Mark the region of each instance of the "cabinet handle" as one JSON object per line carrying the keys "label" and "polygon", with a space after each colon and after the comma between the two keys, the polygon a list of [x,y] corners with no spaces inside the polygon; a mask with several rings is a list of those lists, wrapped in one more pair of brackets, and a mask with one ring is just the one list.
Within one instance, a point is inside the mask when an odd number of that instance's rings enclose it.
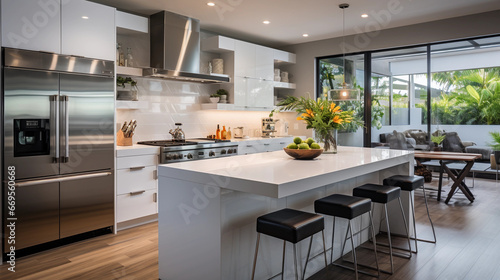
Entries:
{"label": "cabinet handle", "polygon": [[246,145],[246,147],[253,147],[253,145]]}
{"label": "cabinet handle", "polygon": [[153,178],[156,180],[158,180],[158,174],[157,170],[154,170],[153,173]]}
{"label": "cabinet handle", "polygon": [[140,166],[138,167],[130,167],[130,171],[136,171],[141,170],[145,168],[145,166]]}
{"label": "cabinet handle", "polygon": [[286,142],[280,142],[281,145],[286,144]]}
{"label": "cabinet handle", "polygon": [[142,193],[147,192],[144,190],[140,190],[142,191],[130,192],[130,194],[131,196],[143,194]]}
{"label": "cabinet handle", "polygon": [[269,146],[270,144],[269,143],[265,143],[264,146]]}
{"label": "cabinet handle", "polygon": [[158,193],[154,193],[153,197],[153,201],[156,202],[158,201],[157,194]]}

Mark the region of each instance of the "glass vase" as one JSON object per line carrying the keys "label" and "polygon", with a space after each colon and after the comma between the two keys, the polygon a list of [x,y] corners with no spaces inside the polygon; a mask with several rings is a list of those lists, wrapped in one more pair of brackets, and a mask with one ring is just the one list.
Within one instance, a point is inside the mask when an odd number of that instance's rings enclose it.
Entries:
{"label": "glass vase", "polygon": [[323,153],[330,154],[336,154],[337,152],[337,130],[335,129],[331,129],[329,130],[323,131],[315,130],[315,137],[317,142],[322,146],[324,150]]}

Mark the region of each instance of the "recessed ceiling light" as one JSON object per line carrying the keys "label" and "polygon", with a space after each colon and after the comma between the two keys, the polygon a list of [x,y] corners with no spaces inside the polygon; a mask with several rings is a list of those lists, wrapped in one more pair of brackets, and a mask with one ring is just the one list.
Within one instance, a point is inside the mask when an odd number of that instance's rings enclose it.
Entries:
{"label": "recessed ceiling light", "polygon": [[83,16],[80,18],[85,19],[89,19],[89,17],[87,16]]}
{"label": "recessed ceiling light", "polygon": [[269,20],[265,20],[264,19],[263,24],[270,24],[270,21]]}
{"label": "recessed ceiling light", "polygon": [[361,17],[364,18],[368,18],[369,17],[368,14],[362,14]]}
{"label": "recessed ceiling light", "polygon": [[309,34],[304,34],[301,36],[305,37],[309,37]]}
{"label": "recessed ceiling light", "polygon": [[215,4],[214,2],[208,2],[207,5],[212,7],[216,5]]}

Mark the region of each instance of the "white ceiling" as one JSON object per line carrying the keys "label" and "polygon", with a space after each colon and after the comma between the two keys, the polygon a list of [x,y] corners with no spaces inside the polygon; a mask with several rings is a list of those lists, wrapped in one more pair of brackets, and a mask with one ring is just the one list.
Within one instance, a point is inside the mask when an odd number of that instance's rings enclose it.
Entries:
{"label": "white ceiling", "polygon": [[[339,0],[211,0],[216,3],[216,7],[210,7],[205,4],[210,0],[91,0],[93,1],[115,7],[122,10],[144,15],[149,15],[162,10],[166,10],[187,16],[199,19],[203,30],[211,31],[228,36],[274,46],[287,45],[342,36],[342,11],[337,5],[347,2],[351,5],[345,11],[346,29],[346,35],[369,31],[379,28],[383,29],[431,21],[500,9],[500,0],[353,0],[349,1]],[[361,18],[362,13],[368,13],[369,17],[365,19]],[[263,25],[262,20],[270,20],[270,25]],[[303,33],[309,33],[309,38],[301,37]]]}

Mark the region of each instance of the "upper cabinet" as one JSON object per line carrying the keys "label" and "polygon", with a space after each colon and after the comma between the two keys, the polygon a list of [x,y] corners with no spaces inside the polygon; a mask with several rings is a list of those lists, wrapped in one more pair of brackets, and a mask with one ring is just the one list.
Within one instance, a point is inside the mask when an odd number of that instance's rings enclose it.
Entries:
{"label": "upper cabinet", "polygon": [[44,1],[30,1],[8,0],[1,0],[1,6],[2,47],[6,47],[30,50],[57,53],[61,53],[60,26],[61,7],[60,0]]}
{"label": "upper cabinet", "polygon": [[116,51],[115,40],[115,9],[110,7],[82,0],[63,0],[35,1],[2,0],[1,24],[2,28],[2,46],[7,47],[80,56],[109,60],[114,60]]}
{"label": "upper cabinet", "polygon": [[82,0],[75,0],[67,1],[63,0],[62,11],[62,33],[62,54],[77,55],[114,61],[116,56],[115,33],[115,9],[110,7]]}

